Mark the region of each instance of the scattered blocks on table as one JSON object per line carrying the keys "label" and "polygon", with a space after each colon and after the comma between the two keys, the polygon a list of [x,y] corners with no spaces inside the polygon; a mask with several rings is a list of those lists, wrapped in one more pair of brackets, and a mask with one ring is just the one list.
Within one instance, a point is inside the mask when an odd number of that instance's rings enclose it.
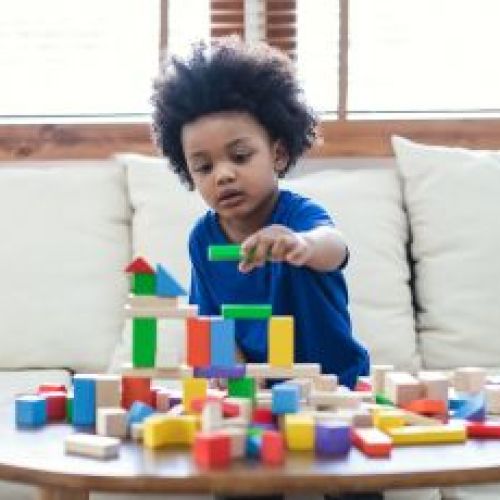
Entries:
{"label": "scattered blocks on table", "polygon": [[403,408],[411,412],[424,415],[433,416],[433,415],[446,416],[448,411],[448,407],[447,400],[437,399],[436,400],[430,399],[421,399],[417,400],[414,400],[410,402],[403,406]]}
{"label": "scattered blocks on table", "polygon": [[250,429],[246,437],[246,442],[245,457],[250,458],[258,459],[261,457],[262,441],[262,432],[252,432],[252,429]]}
{"label": "scattered blocks on table", "polygon": [[265,425],[274,423],[273,413],[270,408],[258,406],[254,408],[252,416],[252,424],[256,425],[257,424],[261,424]]}
{"label": "scattered blocks on table", "polygon": [[272,388],[272,413],[276,414],[297,413],[299,411],[300,401],[300,390],[299,386],[292,383],[282,383],[280,384],[275,384]]}
{"label": "scattered blocks on table", "polygon": [[313,378],[313,389],[320,391],[335,391],[338,386],[338,376],[334,374],[319,374]]}
{"label": "scattered blocks on table", "polygon": [[116,438],[82,433],[70,434],[65,438],[64,445],[66,453],[102,459],[108,459],[117,457],[119,453],[120,440]]}
{"label": "scattered blocks on table", "polygon": [[267,304],[222,304],[222,315],[224,319],[267,319],[271,317],[272,313],[272,306]]}
{"label": "scattered blocks on table", "polygon": [[423,387],[423,397],[426,399],[448,401],[448,396],[450,384],[449,378],[444,372],[428,371],[420,371],[418,374],[418,379],[421,383]]}
{"label": "scattered blocks on table", "polygon": [[450,443],[457,443],[464,442],[468,436],[464,425],[454,423],[452,424],[437,426],[410,426],[388,429],[387,432],[392,439],[394,445],[408,445],[427,444]]}
{"label": "scattered blocks on table", "polygon": [[231,319],[226,319],[219,317],[213,317],[212,316],[210,326],[211,365],[219,367],[233,367],[236,363],[236,349],[235,322]]}
{"label": "scattered blocks on table", "polygon": [[16,426],[20,428],[34,428],[44,426],[47,422],[47,406],[45,397],[42,395],[22,395],[15,398],[15,414]]}
{"label": "scattered blocks on table", "polygon": [[364,394],[337,388],[334,392],[326,391],[319,391],[313,390],[309,399],[310,404],[317,407],[326,408],[344,408],[355,409],[360,407]]}
{"label": "scattered blocks on table", "polygon": [[169,392],[165,388],[160,388],[155,392],[154,405],[155,409],[160,412],[165,412],[169,410],[171,406],[171,400]]}
{"label": "scattered blocks on table", "polygon": [[385,395],[397,406],[402,406],[409,403],[414,400],[421,399],[423,394],[422,385],[419,380],[418,380],[410,374],[405,372],[392,372],[385,375]]}
{"label": "scattered blocks on table", "polygon": [[187,364],[193,367],[208,367],[211,363],[210,354],[211,350],[210,329],[210,317],[204,316],[189,318],[186,321],[186,340]]}
{"label": "scattered blocks on table", "polygon": [[207,468],[221,468],[226,467],[230,464],[231,456],[231,446],[229,436],[221,432],[217,432],[215,433],[201,433],[197,434],[194,444],[194,454],[195,462],[200,466]]}
{"label": "scattered blocks on table", "polygon": [[268,329],[268,362],[271,367],[292,367],[294,363],[294,320],[293,316],[273,316],[269,318]]}
{"label": "scattered blocks on table", "polygon": [[230,427],[225,427],[224,430],[224,434],[228,436],[230,441],[230,453],[231,459],[236,459],[244,457],[246,452],[246,442],[247,432],[246,428]]}
{"label": "scattered blocks on table", "polygon": [[392,439],[386,434],[376,428],[358,428],[352,430],[352,439],[353,445],[366,455],[370,457],[386,457],[390,456],[392,448]]}
{"label": "scattered blocks on table", "polygon": [[98,408],[97,412],[96,433],[99,435],[120,438],[127,438],[127,410],[120,408]]}
{"label": "scattered blocks on table", "polygon": [[73,413],[72,418],[74,426],[94,426],[96,419],[96,383],[94,375],[76,374],[73,378],[73,389],[74,393],[73,404]]}

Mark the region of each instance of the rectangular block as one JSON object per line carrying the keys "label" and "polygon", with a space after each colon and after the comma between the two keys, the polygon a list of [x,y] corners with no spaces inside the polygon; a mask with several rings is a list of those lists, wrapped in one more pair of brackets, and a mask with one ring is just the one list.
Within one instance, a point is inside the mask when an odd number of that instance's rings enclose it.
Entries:
{"label": "rectangular block", "polygon": [[208,248],[208,261],[238,261],[242,258],[241,245],[237,244],[227,244],[225,245],[210,245]]}
{"label": "rectangular block", "polygon": [[296,414],[289,414],[284,416],[284,431],[286,444],[289,450],[300,451],[314,450],[314,441],[315,437],[314,428],[314,420],[312,416]]}
{"label": "rectangular block", "polygon": [[96,421],[96,383],[94,375],[76,374],[73,378],[73,391],[74,395],[73,402],[73,424],[76,426],[94,426]]}
{"label": "rectangular block", "polygon": [[131,290],[133,294],[138,295],[155,295],[156,289],[156,274],[152,273],[134,273],[132,276],[132,285]]}
{"label": "rectangular block", "polygon": [[234,366],[236,362],[236,349],[235,322],[231,319],[226,319],[219,317],[212,317],[210,324],[211,363],[213,366],[228,367]]}
{"label": "rectangular block", "polygon": [[295,364],[291,367],[272,367],[268,364],[260,363],[246,363],[246,372],[248,376],[256,378],[279,379],[304,378],[306,377],[313,378],[319,375],[321,371],[321,367],[320,364],[312,363],[299,363]]}
{"label": "rectangular block", "polygon": [[190,304],[178,304],[177,306],[168,308],[166,307],[139,307],[127,305],[124,307],[125,318],[148,318],[152,317],[157,318],[184,318],[193,317],[198,314],[198,306]]}
{"label": "rectangular block", "polygon": [[186,322],[186,342],[187,364],[193,367],[208,367],[211,363],[211,343],[210,334],[211,324],[210,317],[204,316],[200,317],[187,318]]}
{"label": "rectangular block", "polygon": [[222,316],[226,319],[266,319],[272,316],[272,306],[267,304],[222,304]]}
{"label": "rectangular block", "polygon": [[221,378],[225,379],[236,378],[240,378],[245,377],[246,371],[246,366],[243,364],[236,364],[233,366],[215,366],[199,367],[195,367],[193,371],[193,376],[196,378]]}
{"label": "rectangular block", "polygon": [[64,443],[65,451],[66,453],[102,459],[116,458],[119,453],[120,440],[116,438],[82,433],[77,433],[66,436]]}
{"label": "rectangular block", "polygon": [[95,376],[96,386],[96,408],[111,407],[120,407],[121,403],[121,375],[117,374],[98,374]]}
{"label": "rectangular block", "polygon": [[366,455],[370,457],[386,457],[390,456],[392,448],[392,439],[387,435],[378,429],[376,428],[356,428],[352,430],[352,441],[354,445],[357,448]]}
{"label": "rectangular block", "polygon": [[187,378],[183,380],[183,399],[182,403],[185,411],[189,413],[193,411],[191,405],[191,401],[196,398],[203,398],[207,396],[208,382],[206,379],[196,378]]}
{"label": "rectangular block", "polygon": [[134,318],[132,321],[132,361],[134,367],[154,367],[156,358],[157,324],[156,318]]}
{"label": "rectangular block", "polygon": [[122,378],[122,408],[129,409],[135,401],[140,401],[150,406],[153,406],[153,394],[151,390],[151,379],[147,377],[124,375]]}
{"label": "rectangular block", "polygon": [[388,429],[387,432],[395,445],[411,445],[426,444],[453,443],[464,442],[467,437],[467,432],[465,426],[461,424],[451,424],[439,426],[409,426],[391,429]]}
{"label": "rectangular block", "polygon": [[23,395],[16,397],[15,406],[15,414],[16,426],[20,428],[31,428],[40,427],[46,424],[48,419],[47,416],[47,405],[45,397],[42,395]]}
{"label": "rectangular block", "polygon": [[256,393],[256,387],[255,378],[244,377],[239,379],[228,379],[228,396],[238,398],[247,398],[255,401]]}
{"label": "rectangular block", "polygon": [[486,421],[484,422],[469,422],[466,424],[468,437],[474,438],[493,439],[500,439],[500,422],[492,421]]}
{"label": "rectangular block", "polygon": [[408,373],[402,372],[392,372],[385,375],[385,394],[396,406],[402,406],[414,400],[422,398],[423,391],[423,387],[420,381]]}
{"label": "rectangular block", "polygon": [[424,398],[429,399],[448,401],[448,395],[450,383],[449,378],[445,373],[432,371],[422,371],[418,373],[418,378],[423,386],[423,393]]}
{"label": "rectangular block", "polygon": [[464,367],[455,369],[453,382],[456,392],[477,393],[483,390],[486,382],[486,369],[479,367]]}
{"label": "rectangular block", "polygon": [[277,414],[296,413],[299,411],[300,399],[300,391],[299,386],[291,383],[282,383],[280,384],[275,384],[272,388],[272,413]]}
{"label": "rectangular block", "polygon": [[103,436],[122,438],[126,438],[127,434],[127,411],[121,408],[99,408],[97,411],[97,415],[96,434]]}
{"label": "rectangular block", "polygon": [[268,330],[268,362],[271,367],[292,367],[294,363],[294,320],[293,316],[273,316],[269,319]]}
{"label": "rectangular block", "polygon": [[339,455],[344,455],[348,453],[351,447],[351,426],[344,422],[325,422],[317,423],[315,427],[315,449],[317,454],[334,456]]}
{"label": "rectangular block", "polygon": [[371,365],[371,383],[373,392],[379,394],[385,394],[385,380],[386,374],[394,371],[394,365]]}
{"label": "rectangular block", "polygon": [[143,441],[145,446],[152,449],[159,448],[170,445],[191,445],[194,441],[196,433],[198,429],[197,417],[190,415],[175,416],[166,414],[168,415],[155,415],[148,418],[143,422]]}

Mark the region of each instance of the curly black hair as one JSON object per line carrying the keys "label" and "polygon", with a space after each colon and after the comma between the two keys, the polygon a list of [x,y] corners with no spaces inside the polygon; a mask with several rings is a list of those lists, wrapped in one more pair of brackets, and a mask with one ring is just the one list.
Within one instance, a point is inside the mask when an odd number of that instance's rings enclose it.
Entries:
{"label": "curly black hair", "polygon": [[266,129],[272,141],[280,140],[288,152],[288,163],[279,176],[284,176],[306,150],[310,148],[316,137],[315,127],[317,122],[315,114],[302,99],[303,93],[297,82],[291,60],[281,52],[263,43],[252,45],[245,44],[238,37],[225,37],[214,42],[209,46],[202,42],[194,45],[190,56],[184,60],[178,57],[167,57],[158,78],[154,81],[154,91],[152,96],[153,112],[152,134],[157,146],[170,161],[170,166],[191,191],[195,186],[188,170],[181,140],[182,127],[206,114],[225,111],[239,111],[249,113]]}

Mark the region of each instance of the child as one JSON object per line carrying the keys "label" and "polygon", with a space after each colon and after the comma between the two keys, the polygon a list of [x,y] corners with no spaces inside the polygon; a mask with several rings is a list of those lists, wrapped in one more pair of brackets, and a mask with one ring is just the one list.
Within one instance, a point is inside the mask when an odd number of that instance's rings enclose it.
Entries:
{"label": "child", "polygon": [[[208,47],[202,44],[196,46],[188,60],[171,59],[155,83],[153,129],[156,141],[174,171],[189,188],[198,190],[210,209],[197,223],[191,233],[189,247],[192,269],[190,302],[198,304],[202,315],[218,315],[223,303],[272,303],[273,315],[292,315],[295,319],[295,363],[314,362],[321,364],[322,372],[338,374],[340,383],[353,388],[358,376],[369,373],[369,354],[352,336],[346,284],[341,271],[348,261],[348,251],[345,241],[324,209],[312,201],[297,194],[279,189],[278,178],[283,177],[315,140],[316,118],[303,102],[290,59],[266,45],[250,47],[234,38],[227,38]],[[267,362],[267,325],[261,321],[240,321],[237,327],[237,344],[246,362]],[[229,262],[208,262],[207,251],[210,244],[241,243],[244,257],[239,266]]]}

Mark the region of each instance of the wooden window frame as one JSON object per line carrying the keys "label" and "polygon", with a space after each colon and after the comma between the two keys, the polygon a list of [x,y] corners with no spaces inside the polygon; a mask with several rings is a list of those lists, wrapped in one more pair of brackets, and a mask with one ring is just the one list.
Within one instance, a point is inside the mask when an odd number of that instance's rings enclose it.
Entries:
{"label": "wooden window frame", "polygon": [[[395,133],[424,143],[450,145],[480,149],[500,149],[500,118],[490,118],[375,120],[352,120],[347,117],[348,23],[348,0],[340,0],[339,91],[338,118],[334,120],[322,120],[319,127],[319,140],[307,156],[314,157],[381,157],[393,155],[389,138]],[[21,160],[96,159],[104,159],[117,152],[130,151],[147,154],[157,154],[151,139],[150,126],[145,123],[106,123],[64,124],[45,123],[30,125],[8,124],[0,125],[0,161]],[[161,20],[160,49],[165,48],[167,37],[167,0],[161,0]]]}

